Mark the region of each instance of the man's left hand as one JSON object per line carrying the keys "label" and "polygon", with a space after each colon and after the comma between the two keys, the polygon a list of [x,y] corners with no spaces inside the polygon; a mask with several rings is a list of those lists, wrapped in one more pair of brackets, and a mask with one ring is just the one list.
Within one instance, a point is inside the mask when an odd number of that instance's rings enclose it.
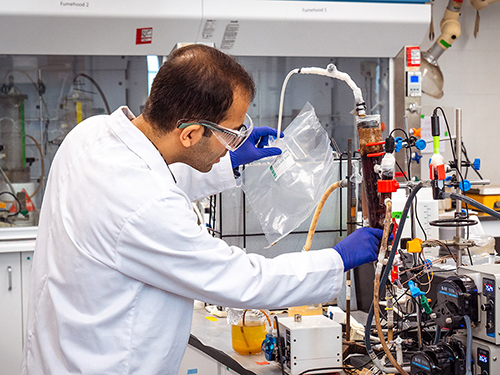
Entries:
{"label": "man's left hand", "polygon": [[[241,165],[250,163],[265,157],[280,155],[282,152],[280,148],[276,147],[271,147],[263,148],[269,143],[269,136],[277,137],[277,130],[267,127],[255,127],[247,140],[235,151],[230,153],[230,157],[233,169],[234,169]],[[283,137],[284,133],[281,133],[281,137]]]}

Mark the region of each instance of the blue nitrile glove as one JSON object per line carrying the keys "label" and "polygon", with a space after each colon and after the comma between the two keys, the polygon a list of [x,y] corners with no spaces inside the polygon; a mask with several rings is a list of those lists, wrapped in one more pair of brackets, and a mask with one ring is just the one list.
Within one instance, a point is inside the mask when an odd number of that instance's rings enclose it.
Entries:
{"label": "blue nitrile glove", "polygon": [[[282,152],[280,148],[274,147],[263,148],[268,144],[269,136],[274,136],[275,138],[277,134],[277,130],[267,127],[254,127],[252,132],[246,141],[235,151],[230,153],[231,164],[234,169],[241,165],[253,162],[262,158],[281,154]],[[284,133],[281,133],[281,137],[283,137]]]}
{"label": "blue nitrile glove", "polygon": [[352,269],[369,262],[375,261],[377,258],[378,247],[383,234],[383,230],[374,228],[364,227],[355,231],[336,245],[334,248],[340,255],[343,261],[345,271]]}

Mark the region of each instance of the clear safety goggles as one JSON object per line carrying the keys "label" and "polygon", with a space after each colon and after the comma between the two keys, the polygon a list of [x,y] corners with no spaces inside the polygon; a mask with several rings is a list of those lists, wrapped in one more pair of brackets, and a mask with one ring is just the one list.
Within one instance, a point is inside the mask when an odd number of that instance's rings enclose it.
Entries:
{"label": "clear safety goggles", "polygon": [[230,151],[234,151],[243,144],[252,132],[253,128],[253,123],[249,115],[246,114],[244,123],[240,127],[238,130],[229,129],[213,122],[205,120],[190,121],[185,119],[178,121],[178,128],[182,129],[192,125],[201,125],[210,129],[216,138]]}

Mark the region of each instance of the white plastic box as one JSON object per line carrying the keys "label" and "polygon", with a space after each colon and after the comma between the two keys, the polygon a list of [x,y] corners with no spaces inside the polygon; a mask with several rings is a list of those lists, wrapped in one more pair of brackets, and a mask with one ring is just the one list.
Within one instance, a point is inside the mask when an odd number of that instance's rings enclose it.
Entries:
{"label": "white plastic box", "polygon": [[285,339],[285,352],[286,360],[284,364],[284,369],[291,375],[297,375],[307,370],[312,370],[316,368],[342,368],[342,328],[340,324],[322,315],[315,315],[313,316],[302,316],[300,322],[296,322],[293,317],[288,317],[279,319],[279,329],[280,335]]}

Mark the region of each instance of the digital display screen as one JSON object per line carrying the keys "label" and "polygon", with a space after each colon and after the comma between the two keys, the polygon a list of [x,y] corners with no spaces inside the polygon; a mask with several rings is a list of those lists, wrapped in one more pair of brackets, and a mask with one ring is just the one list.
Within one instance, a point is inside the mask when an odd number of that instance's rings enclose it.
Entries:
{"label": "digital display screen", "polygon": [[488,363],[488,358],[487,356],[482,354],[478,354],[478,359],[479,361],[484,363]]}
{"label": "digital display screen", "polygon": [[411,76],[410,78],[410,82],[413,83],[418,83],[419,81],[419,77],[417,76]]}
{"label": "digital display screen", "polygon": [[494,291],[494,287],[490,284],[486,284],[485,282],[484,287],[485,291],[488,292],[492,292]]}

